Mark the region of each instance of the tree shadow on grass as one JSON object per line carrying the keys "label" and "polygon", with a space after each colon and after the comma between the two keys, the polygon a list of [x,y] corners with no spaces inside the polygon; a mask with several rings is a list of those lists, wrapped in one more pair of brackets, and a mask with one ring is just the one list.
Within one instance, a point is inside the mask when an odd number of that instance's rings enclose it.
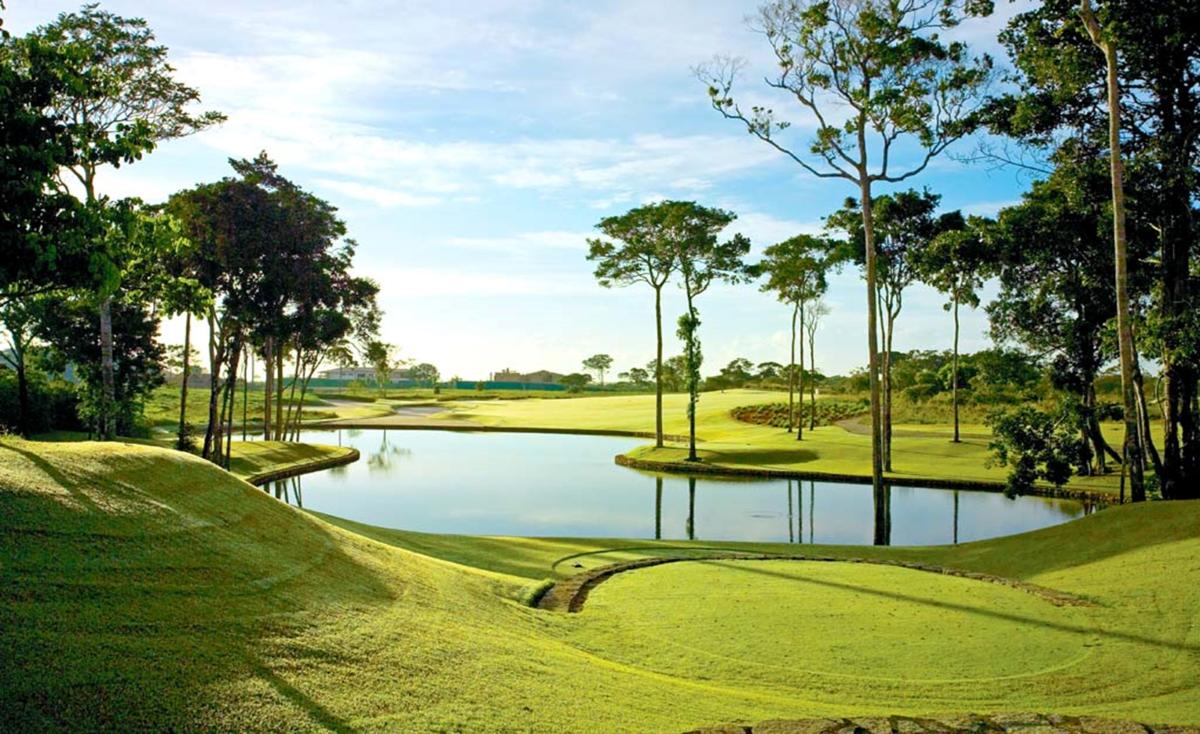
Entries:
{"label": "tree shadow on grass", "polygon": [[949,611],[961,612],[1010,622],[1033,625],[1065,632],[1098,636],[1175,651],[1190,652],[1200,652],[1200,645],[1168,641],[1123,631],[1075,625],[1002,612],[980,607],[926,598],[900,592],[866,588],[852,584],[800,576],[753,566],[754,562],[738,561],[697,561],[704,564],[720,566],[721,568],[785,579],[801,584],[808,584],[897,601],[907,602]]}
{"label": "tree shadow on grass", "polygon": [[[391,603],[402,580],[386,579],[347,552],[338,531],[204,465],[186,468],[181,477],[158,477],[126,492],[110,507],[105,493],[112,482],[101,472],[67,471],[70,453],[39,457],[35,449],[14,449],[65,491],[89,493],[101,506],[65,503],[48,492],[0,492],[0,658],[0,731],[91,730],[139,731],[205,728],[236,729],[240,708],[254,693],[239,701],[237,681],[258,677],[276,692],[279,706],[293,707],[314,723],[339,732],[351,727],[276,670],[304,652],[285,643],[330,613]],[[313,650],[323,666],[353,666],[334,650]]]}

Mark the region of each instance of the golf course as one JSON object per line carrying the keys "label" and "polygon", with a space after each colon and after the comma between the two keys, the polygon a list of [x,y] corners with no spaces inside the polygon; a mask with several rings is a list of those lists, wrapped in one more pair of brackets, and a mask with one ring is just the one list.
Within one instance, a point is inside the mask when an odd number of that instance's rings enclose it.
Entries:
{"label": "golf course", "polygon": [[[1079,520],[1036,532],[955,546],[889,547],[442,535],[376,527],[290,507],[245,481],[276,469],[293,470],[345,459],[346,449],[298,444],[235,444],[230,473],[186,454],[143,444],[5,440],[0,443],[3,653],[3,730],[108,729],[503,731],[679,731],[773,720],[1036,711],[1176,725],[1200,725],[1200,502],[1116,505]],[[767,444],[774,461],[738,459],[760,429],[724,421],[730,405],[760,400],[756,393],[704,394],[700,433],[706,457],[793,470],[812,464],[835,473],[854,460],[862,437],[837,427],[818,429],[802,442]],[[642,430],[651,396],[465,403],[450,414],[485,426],[569,430]],[[575,612],[537,607],[574,577],[616,567],[591,586]],[[914,437],[940,452],[981,452],[980,447]]]}

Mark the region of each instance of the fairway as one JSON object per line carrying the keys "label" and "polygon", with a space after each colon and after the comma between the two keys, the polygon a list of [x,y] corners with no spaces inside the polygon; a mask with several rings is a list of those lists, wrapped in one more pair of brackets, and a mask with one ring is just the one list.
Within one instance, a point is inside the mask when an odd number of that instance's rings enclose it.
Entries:
{"label": "fairway", "polygon": [[992,583],[888,566],[823,562],[817,561],[685,561],[619,574],[595,588],[588,598],[578,643],[595,653],[667,674],[720,680],[779,689],[859,685],[869,690],[872,686],[1030,676],[1078,664],[1087,654],[1089,620],[1083,607],[1059,607],[1028,593]]}

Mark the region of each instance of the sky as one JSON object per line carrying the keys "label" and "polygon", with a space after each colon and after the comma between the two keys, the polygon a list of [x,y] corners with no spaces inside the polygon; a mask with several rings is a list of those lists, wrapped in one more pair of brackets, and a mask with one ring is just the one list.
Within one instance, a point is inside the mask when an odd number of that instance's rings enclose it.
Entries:
{"label": "sky", "polygon": [[[766,41],[745,23],[758,3],[727,0],[479,0],[467,3],[370,0],[109,0],[101,6],[120,15],[145,18],[169,52],[180,79],[200,90],[204,106],[229,116],[223,126],[165,143],[139,163],[103,173],[98,185],[106,194],[161,201],[175,191],[231,174],[227,161],[267,151],[287,177],[335,204],[359,245],[355,270],[380,282],[384,337],[404,358],[436,364],[444,377],[483,378],[501,369],[581,371],[581,360],[600,351],[614,356],[614,373],[644,364],[654,356],[653,297],[648,286],[604,289],[594,280],[585,245],[599,219],[666,197],[730,209],[739,216],[729,230],[751,238],[754,253],[795,234],[821,232],[823,218],[857,192],[848,181],[817,179],[714,111],[691,69],[716,54],[743,57],[747,64],[738,101],[767,104],[796,123],[790,131],[801,148],[812,128],[792,102],[774,95],[760,80],[772,70]],[[698,299],[706,375],[737,357],[786,363],[791,311],[753,284],[715,287]],[[907,184],[943,195],[942,208],[988,215],[1017,200],[1029,183],[1016,172],[961,162],[979,143],[968,139]],[[865,286],[856,268],[833,275],[816,347],[818,370],[843,374],[866,363]],[[949,349],[953,331],[941,294],[913,285],[897,325],[895,349]],[[55,0],[9,0],[4,27],[21,34],[79,6]],[[1004,61],[994,35],[1024,3],[998,3],[998,15],[960,25],[954,35]],[[984,312],[963,311],[962,350],[989,347]],[[672,334],[683,296],[672,286],[665,302],[666,332]],[[162,327],[165,341],[182,342],[182,325],[172,321]],[[666,354],[681,351],[672,336]]]}

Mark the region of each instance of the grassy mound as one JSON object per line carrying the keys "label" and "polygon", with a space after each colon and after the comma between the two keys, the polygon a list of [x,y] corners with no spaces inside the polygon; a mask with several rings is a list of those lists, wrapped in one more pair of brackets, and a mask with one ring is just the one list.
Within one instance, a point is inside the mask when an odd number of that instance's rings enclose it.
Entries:
{"label": "grassy mound", "polygon": [[[680,731],[708,723],[837,715],[1040,709],[1186,723],[1200,723],[1200,564],[1200,502],[1119,508],[1039,533],[947,549],[844,549],[840,552],[921,559],[1015,576],[1091,598],[1096,607],[1064,610],[1005,587],[894,569],[778,562],[680,563],[612,579],[597,589],[581,615],[548,614],[523,607],[515,598],[534,579],[607,558],[677,551],[682,544],[435,536],[378,532],[378,542],[294,509],[198,459],[148,446],[121,444],[51,444],[2,439],[0,454],[0,731],[109,730]],[[406,544],[505,573],[450,563],[395,546]]]}
{"label": "grassy mound", "polygon": [[[732,417],[738,421],[777,428],[785,428],[789,426],[789,407],[787,403],[774,402],[735,407],[731,412]],[[839,421],[863,414],[869,410],[869,402],[862,400],[822,400],[815,405],[816,424],[822,426],[834,425]],[[801,421],[804,428],[808,428],[810,415],[814,413],[813,403],[803,401],[791,410],[792,424]]]}

